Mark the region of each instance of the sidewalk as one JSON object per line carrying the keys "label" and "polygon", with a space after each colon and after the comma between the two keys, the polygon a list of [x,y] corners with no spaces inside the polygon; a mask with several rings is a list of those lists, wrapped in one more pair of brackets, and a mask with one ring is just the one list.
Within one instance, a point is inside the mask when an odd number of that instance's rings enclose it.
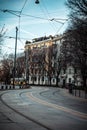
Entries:
{"label": "sidewalk", "polygon": [[75,88],[72,92],[73,95],[78,97],[87,99],[87,93],[83,90],[75,90]]}
{"label": "sidewalk", "polygon": [[1,91],[6,90],[8,90],[15,89],[13,90],[18,89],[23,89],[30,88],[30,86],[28,85],[20,85],[22,86],[16,85],[13,87],[13,85],[10,85],[6,84],[8,85],[2,84],[0,84],[0,90],[3,90]]}
{"label": "sidewalk", "polygon": [[[7,85],[3,84],[0,84],[0,90],[4,90],[13,89],[13,85],[11,85],[5,84]],[[15,89],[19,89],[21,87],[19,86],[15,86]]]}
{"label": "sidewalk", "polygon": [[76,98],[80,100],[87,100],[87,93],[84,92],[86,91],[80,90],[72,90],[72,93],[70,93],[69,89],[63,88],[59,88],[63,90],[62,91],[64,94],[65,95],[72,98],[76,99]]}

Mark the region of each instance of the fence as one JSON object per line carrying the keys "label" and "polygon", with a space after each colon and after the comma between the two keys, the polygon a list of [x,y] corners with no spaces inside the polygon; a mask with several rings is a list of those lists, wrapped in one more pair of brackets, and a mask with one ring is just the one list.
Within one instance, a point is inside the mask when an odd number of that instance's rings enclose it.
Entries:
{"label": "fence", "polygon": [[29,88],[29,86],[27,85],[23,85],[17,86],[16,84],[14,88],[13,85],[7,85],[1,84],[0,86],[0,90],[7,90],[14,89],[18,89]]}

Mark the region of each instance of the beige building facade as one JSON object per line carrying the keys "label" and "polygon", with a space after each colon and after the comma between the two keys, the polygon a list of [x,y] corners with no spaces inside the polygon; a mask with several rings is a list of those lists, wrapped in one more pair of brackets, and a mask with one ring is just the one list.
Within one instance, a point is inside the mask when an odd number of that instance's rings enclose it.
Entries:
{"label": "beige building facade", "polygon": [[[54,36],[51,36],[47,37],[43,37],[37,38],[32,40],[32,42],[26,41],[25,48],[25,58],[26,64],[25,73],[25,77],[26,79],[29,84],[42,85],[57,85],[57,81],[60,86],[66,86],[64,85],[70,83],[74,82],[74,78],[75,72],[74,74],[74,69],[71,65],[67,66],[66,70],[64,70],[62,69],[59,76],[57,75],[58,67],[58,58],[60,54],[60,47],[62,43],[63,39],[63,36],[58,36],[52,37]],[[58,81],[57,79],[58,77]]]}

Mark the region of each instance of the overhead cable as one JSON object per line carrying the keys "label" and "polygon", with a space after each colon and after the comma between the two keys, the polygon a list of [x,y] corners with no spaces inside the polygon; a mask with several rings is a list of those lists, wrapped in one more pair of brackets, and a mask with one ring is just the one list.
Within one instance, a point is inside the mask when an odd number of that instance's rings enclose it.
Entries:
{"label": "overhead cable", "polygon": [[28,0],[25,0],[24,4],[20,12],[20,14],[21,14]]}

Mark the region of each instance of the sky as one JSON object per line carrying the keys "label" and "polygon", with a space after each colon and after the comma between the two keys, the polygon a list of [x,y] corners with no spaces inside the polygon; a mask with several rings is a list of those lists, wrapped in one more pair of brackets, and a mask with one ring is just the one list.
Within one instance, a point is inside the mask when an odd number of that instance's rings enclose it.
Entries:
{"label": "sky", "polygon": [[35,1],[37,0],[0,0],[0,31],[4,25],[4,30],[6,30],[6,32],[3,45],[3,54],[6,53],[14,53],[15,51],[15,44],[16,30],[16,26],[18,29],[18,33],[17,38],[18,36],[17,43],[17,53],[23,52],[24,50],[24,46],[26,41],[32,41],[32,39],[45,36],[53,35],[58,35],[63,33],[67,26],[68,20],[67,22],[68,16],[68,9],[65,5],[66,0],[39,0],[39,4],[35,4]]}

